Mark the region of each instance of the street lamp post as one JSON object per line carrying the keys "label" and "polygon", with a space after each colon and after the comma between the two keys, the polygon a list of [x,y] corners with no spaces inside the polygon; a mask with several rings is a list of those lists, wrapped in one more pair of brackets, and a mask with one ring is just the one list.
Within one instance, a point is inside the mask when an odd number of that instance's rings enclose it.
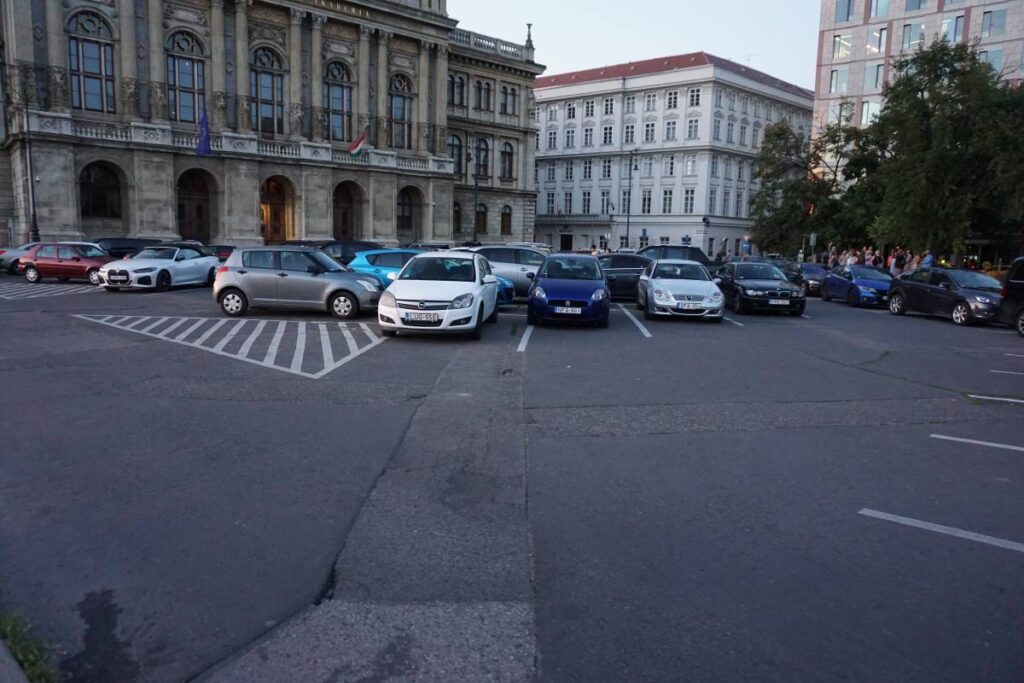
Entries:
{"label": "street lamp post", "polygon": [[626,246],[630,247],[630,229],[631,217],[632,195],[632,177],[634,169],[634,158],[636,154],[636,149],[630,151],[629,158],[629,169],[627,193],[628,199],[626,210],[627,221],[626,230]]}
{"label": "street lamp post", "polygon": [[25,159],[27,187],[29,203],[30,218],[29,241],[36,242],[40,240],[40,236],[37,219],[34,183],[34,171],[32,161],[30,120],[27,100],[24,105],[25,147]]}

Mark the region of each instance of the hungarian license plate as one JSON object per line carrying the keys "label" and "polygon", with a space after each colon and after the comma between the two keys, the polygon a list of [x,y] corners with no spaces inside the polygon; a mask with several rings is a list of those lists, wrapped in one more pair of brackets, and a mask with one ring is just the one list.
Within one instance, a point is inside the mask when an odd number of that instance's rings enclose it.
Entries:
{"label": "hungarian license plate", "polygon": [[698,310],[702,308],[702,303],[681,303],[680,306],[683,310]]}
{"label": "hungarian license plate", "polygon": [[113,284],[127,283],[129,280],[128,276],[122,275],[108,275],[108,281]]}
{"label": "hungarian license plate", "polygon": [[555,306],[554,310],[556,314],[579,315],[582,313],[582,308],[576,307],[559,307]]}
{"label": "hungarian license plate", "polygon": [[437,322],[440,316],[436,313],[426,313],[414,312],[408,314],[408,320],[415,322]]}
{"label": "hungarian license plate", "polygon": [[770,305],[788,305],[790,301],[783,299],[772,299],[768,301]]}

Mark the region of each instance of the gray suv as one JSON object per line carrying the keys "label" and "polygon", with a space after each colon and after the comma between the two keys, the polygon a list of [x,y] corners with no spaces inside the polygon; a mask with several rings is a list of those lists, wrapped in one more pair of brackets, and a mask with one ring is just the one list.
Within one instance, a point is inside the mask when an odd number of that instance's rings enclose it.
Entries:
{"label": "gray suv", "polygon": [[373,278],[350,271],[319,250],[303,247],[276,246],[271,247],[237,248],[217,271],[213,287],[214,299],[226,315],[236,317],[244,315],[250,306],[328,311],[337,318],[347,319],[355,317],[362,309],[376,309],[382,291],[381,287]]}

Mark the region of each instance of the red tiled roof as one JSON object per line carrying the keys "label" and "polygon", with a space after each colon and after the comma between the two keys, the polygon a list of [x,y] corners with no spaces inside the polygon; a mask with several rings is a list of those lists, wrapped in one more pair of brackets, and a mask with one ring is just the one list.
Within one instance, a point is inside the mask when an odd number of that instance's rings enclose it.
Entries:
{"label": "red tiled roof", "polygon": [[798,96],[813,98],[814,92],[738,63],[703,52],[696,52],[679,55],[657,58],[547,76],[539,77],[535,80],[535,89],[539,89],[572,84],[639,76],[710,65],[727,70],[765,85],[783,90]]}

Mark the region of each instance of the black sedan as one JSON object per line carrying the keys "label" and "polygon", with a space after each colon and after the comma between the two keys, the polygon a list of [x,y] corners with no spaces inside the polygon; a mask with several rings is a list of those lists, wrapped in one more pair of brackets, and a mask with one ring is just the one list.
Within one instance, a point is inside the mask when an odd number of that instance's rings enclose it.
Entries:
{"label": "black sedan", "polygon": [[806,295],[820,295],[822,286],[827,274],[827,270],[823,265],[814,263],[803,263],[799,265],[799,270],[803,280],[804,291]]}
{"label": "black sedan", "polygon": [[651,259],[637,255],[615,254],[608,254],[597,257],[602,269],[606,276],[607,282],[613,298],[624,298],[633,300],[637,299],[639,277],[647,266],[651,263]]}
{"label": "black sedan", "polygon": [[376,242],[361,240],[290,240],[283,243],[290,246],[306,246],[319,249],[336,260],[346,265],[353,260],[357,252],[378,250],[386,248],[381,244]]}
{"label": "black sedan", "polygon": [[779,268],[769,263],[740,262],[727,264],[718,272],[719,286],[725,298],[725,304],[738,314],[742,314],[756,310],[770,310],[783,311],[795,316],[803,315],[805,308],[805,295],[802,287],[791,282]]}
{"label": "black sedan", "polygon": [[910,311],[950,318],[957,326],[993,320],[998,314],[1002,300],[1002,284],[996,279],[978,272],[967,270],[935,267],[918,269],[895,280],[890,287],[889,310],[893,315],[902,315]]}

